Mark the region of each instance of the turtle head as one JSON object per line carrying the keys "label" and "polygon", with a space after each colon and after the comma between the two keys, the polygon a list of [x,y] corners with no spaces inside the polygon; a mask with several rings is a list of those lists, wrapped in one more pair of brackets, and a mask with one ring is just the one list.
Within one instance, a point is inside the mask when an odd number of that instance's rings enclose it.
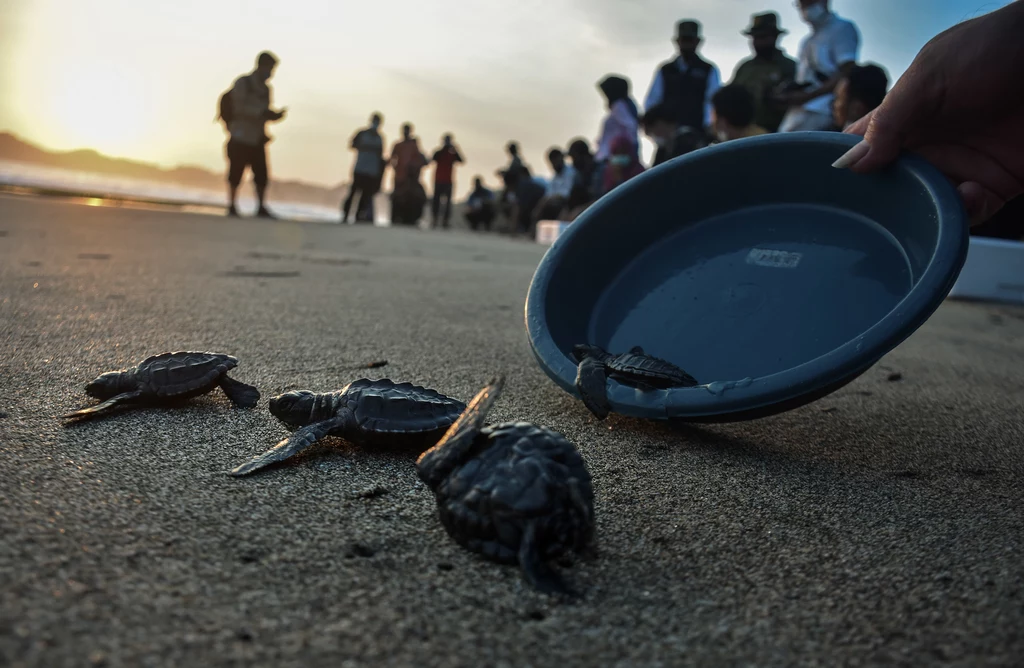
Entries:
{"label": "turtle head", "polygon": [[269,400],[269,409],[272,414],[283,423],[291,425],[305,425],[311,422],[313,411],[316,404],[316,394],[309,391],[290,391],[274,397]]}
{"label": "turtle head", "polygon": [[573,357],[576,359],[577,363],[582,362],[585,358],[590,357],[596,358],[600,360],[607,356],[607,352],[596,346],[585,344],[578,344],[573,346]]}
{"label": "turtle head", "polygon": [[85,390],[88,395],[99,400],[106,400],[124,392],[134,389],[135,384],[129,374],[118,371],[104,373],[91,382],[87,384]]}

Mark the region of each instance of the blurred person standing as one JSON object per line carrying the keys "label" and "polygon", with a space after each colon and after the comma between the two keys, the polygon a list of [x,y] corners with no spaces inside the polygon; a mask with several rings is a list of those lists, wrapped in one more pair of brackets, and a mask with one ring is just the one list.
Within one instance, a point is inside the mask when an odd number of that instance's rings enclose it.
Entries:
{"label": "blurred person standing", "polygon": [[247,167],[252,171],[259,207],[256,215],[265,218],[275,218],[265,206],[265,198],[269,180],[266,145],[270,140],[265,128],[266,123],[283,119],[287,109],[271,110],[271,89],[267,82],[272,76],[279,60],[271,53],[266,51],[258,54],[255,71],[236,79],[231,89],[221,97],[220,118],[224,121],[229,133],[229,139],[226,145],[228,165],[229,202],[228,215],[237,217],[237,191]]}
{"label": "blurred person standing", "polygon": [[444,134],[441,146],[432,156],[432,161],[435,165],[432,199],[432,223],[434,227],[438,227],[439,215],[443,200],[444,211],[441,223],[442,228],[448,228],[451,210],[451,202],[453,187],[453,173],[455,164],[464,162],[459,150],[453,145],[451,134]]}
{"label": "blurred person standing", "polygon": [[803,20],[811,26],[811,33],[804,37],[800,45],[796,80],[790,90],[778,92],[773,97],[776,101],[789,107],[779,128],[779,132],[831,130],[833,121],[831,106],[834,90],[840,79],[854,67],[858,58],[860,38],[857,28],[851,21],[841,18],[830,10],[828,0],[796,0]]}
{"label": "blurred person standing", "polygon": [[418,138],[412,135],[413,126],[409,123],[404,123],[401,128],[402,138],[393,147],[387,163],[393,170],[394,190],[400,190],[408,179],[419,180],[420,170],[428,164],[418,143]]}
{"label": "blurred person standing", "polygon": [[606,99],[608,112],[603,120],[595,159],[599,164],[605,161],[612,155],[612,145],[620,139],[628,141],[639,155],[638,119],[639,113],[638,108],[630,93],[630,81],[620,75],[608,75],[597,84]]}
{"label": "blurred person standing", "polygon": [[779,38],[787,32],[779,27],[778,15],[774,11],[751,16],[751,25],[741,33],[749,37],[754,56],[740,62],[735,71],[731,83],[743,86],[753,95],[755,107],[754,123],[769,132],[777,131],[786,112],[786,108],[770,99],[775,88],[786,82],[795,80],[797,71],[797,63],[776,46]]}
{"label": "blurred person standing", "polygon": [[360,212],[368,209],[372,212],[372,199],[378,191],[384,166],[383,154],[384,140],[379,131],[382,121],[381,113],[374,113],[370,120],[370,126],[357,132],[350,144],[351,148],[357,152],[356,160],[353,169],[352,180],[347,197],[344,201],[342,211],[342,224],[347,223],[350,209],[356,194],[359,194],[356,210],[356,221],[360,220]]}
{"label": "blurred person standing", "polygon": [[644,102],[645,110],[662,103],[677,125],[701,129],[706,128],[710,120],[710,99],[722,84],[718,67],[703,59],[696,52],[701,43],[701,24],[695,20],[687,19],[678,22],[675,41],[679,54],[676,58],[660,65],[653,79]]}

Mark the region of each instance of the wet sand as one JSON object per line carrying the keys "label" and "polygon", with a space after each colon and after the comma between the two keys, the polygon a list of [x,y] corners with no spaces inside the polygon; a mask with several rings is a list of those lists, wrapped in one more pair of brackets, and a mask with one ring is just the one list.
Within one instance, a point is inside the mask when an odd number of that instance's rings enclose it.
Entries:
{"label": "wet sand", "polygon": [[[16,666],[331,666],[1020,665],[1024,641],[1024,308],[947,302],[925,326],[862,378],[819,402],[777,417],[741,424],[673,427],[614,417],[601,424],[545,377],[531,357],[523,325],[523,300],[543,248],[511,239],[448,233],[264,221],[81,206],[30,198],[0,196],[0,664]],[[266,410],[265,399],[287,389],[333,390],[362,375],[416,381],[466,400],[498,371],[509,380],[492,418],[536,420],[576,441],[595,479],[599,555],[565,570],[586,598],[575,604],[557,603],[527,589],[515,568],[494,565],[456,547],[438,523],[432,495],[417,480],[411,454],[369,452],[331,438],[294,460],[242,480],[224,474],[287,433]],[[258,385],[265,398],[256,410],[236,409],[218,392],[175,410],[143,410],[65,429],[56,417],[86,402],[82,389],[94,376],[169,349],[211,349],[239,357],[233,377]],[[389,366],[361,372],[350,367],[383,358]]]}

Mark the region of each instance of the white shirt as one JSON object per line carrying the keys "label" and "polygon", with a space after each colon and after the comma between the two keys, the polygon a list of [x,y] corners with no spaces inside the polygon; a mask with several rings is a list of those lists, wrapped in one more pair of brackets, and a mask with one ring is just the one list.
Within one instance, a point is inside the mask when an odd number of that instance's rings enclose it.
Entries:
{"label": "white shirt", "polygon": [[[800,83],[811,83],[815,89],[823,83],[815,74],[816,70],[830,78],[839,70],[839,66],[847,62],[857,62],[860,38],[857,28],[851,21],[842,18],[831,12],[829,16],[821,25],[812,28],[812,32],[803,39],[799,48],[796,81]],[[831,104],[833,97],[832,93],[815,98],[802,107],[809,112],[831,115]]]}
{"label": "white shirt", "polygon": [[625,100],[617,100],[611,107],[602,124],[595,160],[601,162],[610,158],[613,142],[620,137],[625,137],[635,145],[639,144],[638,134],[639,124],[637,117],[633,115],[629,105]]}
{"label": "white shirt", "polygon": [[[712,108],[711,99],[721,86],[721,78],[717,66],[705,60],[711,69],[706,82],[704,124],[709,126],[712,116]],[[663,100],[664,96],[664,84],[660,66],[655,75],[644,102],[644,110],[649,109]],[[689,68],[681,56],[674,61],[681,72],[686,73]]]}
{"label": "white shirt", "polygon": [[546,194],[549,196],[560,196],[568,199],[571,192],[576,176],[576,171],[572,165],[565,164],[561,172],[554,175],[548,184]]}

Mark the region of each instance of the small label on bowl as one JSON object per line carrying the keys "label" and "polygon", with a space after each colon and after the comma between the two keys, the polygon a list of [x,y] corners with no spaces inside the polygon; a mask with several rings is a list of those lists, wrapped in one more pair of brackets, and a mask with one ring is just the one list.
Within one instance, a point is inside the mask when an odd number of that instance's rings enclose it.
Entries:
{"label": "small label on bowl", "polygon": [[754,248],[749,253],[746,259],[747,263],[761,266],[777,268],[796,268],[802,257],[802,253],[791,252],[776,250]]}

